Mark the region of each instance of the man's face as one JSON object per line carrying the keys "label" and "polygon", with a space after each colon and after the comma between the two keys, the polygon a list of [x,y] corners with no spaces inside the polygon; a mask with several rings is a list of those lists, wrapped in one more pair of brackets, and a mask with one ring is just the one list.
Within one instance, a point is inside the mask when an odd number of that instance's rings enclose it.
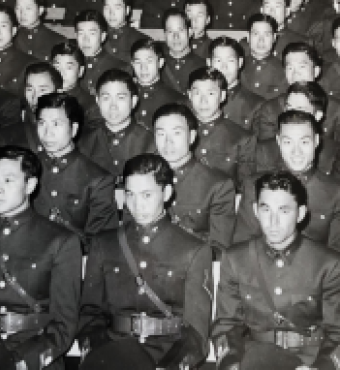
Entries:
{"label": "man's face", "polygon": [[188,93],[193,108],[196,115],[198,119],[204,122],[212,118],[217,115],[220,110],[220,106],[225,98],[226,92],[221,90],[217,82],[210,80],[198,80],[193,83],[191,89]]}
{"label": "man's face", "polygon": [[287,12],[286,7],[285,0],[264,0],[263,3],[262,9],[262,13],[268,15],[272,16],[275,19],[279,26],[283,25],[286,17],[288,15]]}
{"label": "man's face", "polygon": [[286,55],[285,64],[285,73],[289,86],[295,82],[303,82],[314,81],[316,76],[316,70],[313,62],[305,52],[294,52]]}
{"label": "man's face", "polygon": [[171,52],[175,54],[179,54],[184,52],[189,49],[189,31],[182,17],[178,16],[171,16],[166,20],[165,31],[165,41]]}
{"label": "man's face", "polygon": [[271,27],[267,22],[255,22],[252,27],[249,34],[249,44],[251,53],[255,58],[260,59],[267,57],[271,53],[275,40],[275,36]]}
{"label": "man's face", "polygon": [[296,233],[297,223],[301,221],[304,215],[300,209],[293,195],[284,190],[279,189],[277,190],[263,189],[260,194],[258,202],[254,209],[266,240],[269,245],[278,250],[282,250],[287,246],[287,242],[292,241]]}
{"label": "man's face", "polygon": [[56,55],[52,62],[52,64],[60,73],[62,77],[63,81],[63,87],[65,90],[76,85],[78,80],[81,76],[83,68],[79,64],[73,56],[69,55]]}
{"label": "man's face", "polygon": [[106,20],[110,27],[114,28],[118,28],[124,24],[127,16],[130,9],[125,4],[124,0],[104,0],[103,14]]}
{"label": "man's face", "polygon": [[338,56],[340,56],[340,27],[335,30],[334,36],[332,40],[332,45],[334,48]]}
{"label": "man's face", "polygon": [[11,216],[18,213],[18,209],[25,205],[28,206],[29,195],[33,192],[35,186],[33,186],[32,181],[33,179],[26,180],[25,175],[21,168],[21,160],[1,159],[0,162],[0,216]]}
{"label": "man's face", "polygon": [[290,110],[296,110],[306,112],[315,115],[315,109],[313,105],[312,105],[310,101],[305,94],[301,93],[292,93],[290,94],[289,94],[286,100],[285,109],[285,111]]}
{"label": "man's face", "polygon": [[137,223],[143,226],[147,226],[155,221],[160,217],[164,210],[165,195],[162,186],[157,184],[153,173],[149,173],[147,174],[135,174],[127,177],[125,188],[125,196],[127,208]]}
{"label": "man's face", "polygon": [[40,8],[34,0],[16,0],[15,11],[18,21],[21,26],[29,28],[34,26],[39,22],[39,18],[42,13],[44,9],[42,7]]}
{"label": "man's face", "polygon": [[203,4],[195,4],[193,5],[187,5],[185,9],[186,14],[191,23],[191,27],[193,31],[195,37],[197,38],[204,35],[205,31],[206,28],[210,21],[210,17],[209,16],[205,5]]}
{"label": "man's face", "polygon": [[25,86],[25,97],[32,111],[35,111],[39,97],[56,91],[54,84],[50,75],[48,72],[41,72],[43,73],[31,74],[29,75]]}
{"label": "man's face", "polygon": [[76,36],[79,48],[80,48],[86,57],[96,56],[101,47],[102,42],[105,41],[106,33],[102,31],[97,23],[93,21],[84,21],[86,22],[81,22],[77,24],[76,29]]}
{"label": "man's face", "polygon": [[172,115],[160,117],[155,123],[154,127],[156,147],[160,155],[169,162],[172,167],[182,160],[188,157],[190,153],[190,147],[195,137],[195,131],[190,131],[185,117],[177,114],[172,114]]}
{"label": "man's face", "polygon": [[277,141],[280,148],[281,155],[286,165],[290,171],[297,173],[303,173],[311,167],[315,156],[315,151],[318,145],[319,141],[318,135],[314,133],[313,129],[310,122],[300,124],[286,124],[282,125],[279,133],[277,136]]}
{"label": "man's face", "polygon": [[76,134],[77,124],[72,125],[72,124],[67,116],[64,108],[46,108],[41,111],[39,117],[37,121],[37,130],[38,136],[45,150],[49,153],[59,155],[59,153],[63,154],[67,150],[72,147],[73,142],[73,138]]}
{"label": "man's face", "polygon": [[150,85],[159,79],[160,71],[161,61],[156,54],[152,50],[148,49],[139,49],[134,55],[132,61],[132,65],[133,69],[139,83],[143,85]]}
{"label": "man's face", "polygon": [[4,49],[12,43],[12,40],[17,31],[16,27],[13,27],[10,19],[7,14],[3,13],[5,12],[0,12],[0,50]]}
{"label": "man's face", "polygon": [[232,86],[237,80],[240,66],[240,62],[236,53],[232,47],[219,46],[214,49],[213,54],[211,60],[211,66],[216,69],[220,71],[224,76],[228,82],[228,86]]}
{"label": "man's face", "polygon": [[108,82],[103,85],[100,90],[97,96],[97,101],[101,114],[105,120],[108,126],[113,126],[121,124],[125,122],[130,118],[132,110],[136,104],[135,97],[132,97],[131,93],[125,83],[118,81],[113,82]]}

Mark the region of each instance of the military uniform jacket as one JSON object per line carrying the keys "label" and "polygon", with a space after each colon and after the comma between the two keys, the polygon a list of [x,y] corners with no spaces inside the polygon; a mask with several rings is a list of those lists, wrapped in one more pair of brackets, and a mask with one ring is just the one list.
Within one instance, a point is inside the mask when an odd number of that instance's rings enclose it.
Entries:
{"label": "military uniform jacket", "polygon": [[79,85],[75,85],[72,89],[65,91],[65,92],[71,96],[76,97],[79,103],[82,107],[85,112],[92,108],[96,105],[96,101],[94,96],[84,89]]}
{"label": "military uniform jacket", "polygon": [[290,14],[289,18],[287,19],[286,24],[287,28],[299,34],[301,34],[307,36],[309,28],[310,28],[312,23],[313,23],[313,15],[312,8],[309,3],[308,5],[303,5],[299,10],[295,12]]}
{"label": "military uniform jacket", "polygon": [[210,167],[221,171],[228,176],[233,179],[237,190],[244,178],[253,173],[256,140],[254,136],[249,133],[241,127],[228,119],[221,117],[208,123],[203,123],[199,122],[198,137],[197,143],[195,147],[195,156],[203,163]]}
{"label": "military uniform jacket", "polygon": [[150,129],[152,129],[152,122],[153,116],[157,109],[166,104],[177,102],[183,102],[183,95],[176,91],[172,89],[160,80],[157,81],[157,82],[149,86],[137,85],[139,94],[139,98],[138,105],[136,110],[135,115],[137,122],[145,126]]}
{"label": "military uniform jacket", "polygon": [[112,176],[75,149],[61,158],[50,158],[44,150],[38,153],[43,169],[38,193],[34,201],[34,207],[37,212],[43,216],[48,217],[53,213],[53,209],[60,211],[61,223],[66,222],[88,236],[91,236],[104,229],[112,228],[118,225],[116,205],[114,198],[114,178]]}
{"label": "military uniform jacket", "polygon": [[257,110],[264,101],[264,98],[254,93],[245,87],[240,82],[237,85],[228,90],[228,96],[226,104],[223,107],[223,113],[226,118],[228,118],[245,129],[248,130],[252,130],[253,123],[253,119],[254,115]]}
{"label": "military uniform jacket", "polygon": [[211,41],[211,39],[206,35],[208,34],[204,34],[203,36],[197,39],[195,38],[191,38],[190,40],[190,44],[191,48],[195,54],[204,59],[207,59],[209,56],[209,48]]}
{"label": "military uniform jacket", "polygon": [[0,128],[13,124],[21,123],[21,102],[20,98],[13,94],[5,90],[0,88]]}
{"label": "military uniform jacket", "polygon": [[142,33],[133,27],[126,24],[119,29],[109,28],[107,38],[104,45],[104,49],[111,55],[116,58],[120,59],[130,64],[131,60],[130,51],[133,44],[137,41],[141,39],[149,38],[146,34]]}
{"label": "military uniform jacket", "polygon": [[103,3],[99,0],[74,0],[70,1],[68,0],[64,0],[64,6],[66,11],[65,13],[64,22],[66,25],[70,25],[74,26],[74,20],[77,15],[82,11],[91,9],[96,10],[100,12],[102,12]]}
{"label": "military uniform jacket", "polygon": [[[340,249],[340,195],[339,184],[329,175],[327,175],[317,170],[313,169],[299,177],[306,187],[308,198],[308,206],[309,214],[300,225],[303,235],[311,239],[337,249]],[[233,238],[234,242],[249,240],[255,235],[260,235],[260,227],[253,211],[253,204],[255,201],[255,180],[263,174],[257,173],[245,181],[242,191],[242,197],[238,211],[235,230]]]}
{"label": "military uniform jacket", "polygon": [[175,198],[172,204],[170,211],[173,220],[185,229],[194,234],[216,249],[223,249],[230,246],[235,218],[235,192],[233,182],[224,175],[218,171],[213,170],[199,162],[193,157],[183,166],[175,170],[175,175],[174,179],[175,187]]}
{"label": "military uniform jacket", "polygon": [[339,88],[340,80],[340,61],[338,56],[337,60],[335,60],[326,67],[319,82],[320,84],[327,93],[329,95],[338,99],[340,99],[340,86]]}
{"label": "military uniform jacket", "polygon": [[285,74],[280,60],[271,55],[261,60],[258,60],[251,56],[246,56],[244,68],[241,73],[241,83],[249,90],[255,94],[259,95],[265,99],[271,99],[286,91],[287,85]]}
{"label": "military uniform jacket", "polygon": [[96,95],[96,87],[97,81],[102,74],[106,71],[114,68],[122,70],[130,73],[131,71],[130,66],[124,62],[119,59],[115,58],[108,54],[106,50],[102,49],[98,54],[92,57],[86,57],[85,73],[82,78],[80,83],[81,87],[88,91],[92,95]]}
{"label": "military uniform jacket", "polygon": [[26,67],[31,64],[38,62],[38,60],[32,56],[26,54],[12,45],[6,49],[0,51],[0,87],[17,95],[21,96],[23,91],[24,83],[24,75]]}
{"label": "military uniform jacket", "polygon": [[97,164],[108,171],[115,176],[120,175],[127,160],[139,154],[150,152],[155,152],[154,141],[152,133],[143,126],[132,121],[129,126],[122,130],[116,133],[111,132],[105,125],[105,122],[95,127],[89,128],[84,132],[79,141],[79,147],[80,151]]}
{"label": "military uniform jacket", "polygon": [[49,61],[52,48],[57,44],[61,43],[65,41],[65,37],[64,37],[58,33],[53,31],[41,23],[37,27],[30,29],[23,27],[19,27],[17,34],[14,40],[14,45],[19,49],[25,53],[33,56],[40,60],[45,61]]}
{"label": "military uniform jacket", "polygon": [[[170,222],[169,218],[166,216],[149,227],[144,228],[132,222],[125,226],[128,243],[142,275],[161,300],[172,307],[175,315],[183,316],[184,322],[183,331],[189,332],[188,338],[194,339],[195,347],[188,341],[185,355],[192,358],[191,364],[196,363],[206,356],[209,325],[211,314],[211,269],[212,263],[211,250],[192,235]],[[118,241],[117,230],[112,230],[101,234],[92,240],[91,250],[87,263],[86,274],[81,307],[80,330],[80,345],[87,339],[92,349],[100,341],[108,340],[107,334],[112,316],[123,312],[138,313],[144,312],[150,315],[157,314],[163,316],[145,294],[139,294],[134,277],[125,259]],[[175,336],[155,337],[147,337],[143,347],[157,363],[179,339]],[[119,340],[122,336],[111,332],[110,337],[115,340]]]}
{"label": "military uniform jacket", "polygon": [[[64,369],[63,363],[60,357],[68,350],[75,336],[78,314],[80,295],[81,269],[81,252],[78,238],[72,233],[28,209],[21,213],[2,222],[0,228],[1,257],[5,260],[7,268],[11,275],[16,277],[17,281],[27,292],[31,296],[41,304],[44,312],[49,312],[52,318],[41,334],[38,329],[22,331],[2,338],[6,347],[10,350],[14,350],[20,358],[25,361],[28,370],[36,370],[44,367],[44,361],[49,357],[56,361],[48,368],[52,370],[60,370]],[[1,272],[0,291],[0,299],[1,313],[13,312],[25,314],[32,313],[32,309],[28,305],[3,279],[3,272]]]}
{"label": "military uniform jacket", "polygon": [[[282,254],[277,255],[274,250],[267,245],[262,238],[256,239],[256,248],[263,275],[270,295],[279,313],[301,328],[307,328],[314,325],[324,328],[323,340],[319,347],[315,347],[315,360],[311,367],[321,369],[336,369],[330,357],[331,352],[339,345],[340,339],[339,313],[340,297],[339,287],[340,281],[340,257],[337,251],[327,248],[321,243],[315,242],[298,235]],[[267,302],[250,257],[249,248],[249,243],[245,242],[237,245],[225,252],[221,264],[221,275],[217,297],[217,315],[212,331],[212,336],[215,341],[222,336],[226,335],[230,349],[226,362],[231,364],[241,361],[243,350],[248,351],[244,344],[251,339],[242,336],[241,331],[247,327],[253,332],[265,332],[279,328],[274,320],[272,311]],[[300,353],[298,349],[295,353],[298,357]]]}
{"label": "military uniform jacket", "polygon": [[188,89],[188,85],[189,77],[190,73],[199,68],[206,66],[205,60],[197,55],[190,51],[190,53],[185,56],[181,58],[175,58],[171,56],[168,51],[165,55],[165,65],[163,69],[161,74],[163,82],[171,88],[185,95]]}

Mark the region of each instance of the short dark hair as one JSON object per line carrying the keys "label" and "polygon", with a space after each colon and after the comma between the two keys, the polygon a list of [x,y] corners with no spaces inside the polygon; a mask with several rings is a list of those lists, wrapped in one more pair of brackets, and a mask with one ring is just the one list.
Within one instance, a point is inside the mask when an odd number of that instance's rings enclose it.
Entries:
{"label": "short dark hair", "polygon": [[30,178],[39,178],[41,171],[41,164],[39,159],[35,153],[29,149],[23,147],[12,145],[8,145],[0,147],[0,160],[3,159],[16,160],[21,162],[21,168],[27,181]]}
{"label": "short dark hair", "polygon": [[321,111],[325,113],[327,105],[328,99],[326,92],[322,88],[317,82],[313,81],[304,81],[300,82],[296,82],[289,86],[287,92],[287,96],[294,93],[297,94],[302,94],[306,96],[315,109]]}
{"label": "short dark hair", "polygon": [[33,74],[38,74],[47,73],[49,74],[56,89],[57,90],[62,88],[63,84],[63,80],[61,74],[50,64],[46,62],[39,62],[30,65],[26,67],[24,78],[24,82],[26,86],[28,78],[28,77]]}
{"label": "short dark hair", "polygon": [[[128,6],[132,8],[133,4],[133,0],[121,0],[124,2],[125,6]],[[105,5],[106,1],[107,0],[102,0],[103,5]]]}
{"label": "short dark hair", "polygon": [[247,29],[250,33],[253,26],[255,23],[264,22],[270,25],[274,34],[278,32],[278,24],[276,20],[271,16],[266,14],[258,13],[256,13],[249,17],[249,18],[247,22]]}
{"label": "short dark hair", "polygon": [[157,120],[164,116],[177,115],[184,117],[186,121],[188,127],[190,131],[193,130],[197,131],[198,129],[197,119],[196,118],[190,109],[186,106],[182,104],[174,103],[170,103],[172,104],[168,104],[164,105],[157,109],[153,116],[153,126],[155,126]]}
{"label": "short dark hair", "polygon": [[52,108],[64,108],[66,115],[70,121],[70,125],[73,123],[77,123],[81,126],[83,122],[84,116],[83,110],[81,106],[76,98],[65,93],[61,93],[53,92],[55,93],[46,94],[38,98],[37,109],[35,114],[38,120],[42,111],[42,110]]}
{"label": "short dark hair", "polygon": [[309,123],[312,127],[313,130],[316,135],[320,132],[319,124],[311,113],[295,110],[287,110],[289,111],[282,112],[278,117],[278,127],[280,132],[282,126],[288,124],[304,124]]}
{"label": "short dark hair", "polygon": [[334,39],[335,35],[335,34],[337,30],[340,26],[340,17],[339,17],[335,18],[335,19],[332,24],[332,36]]}
{"label": "short dark hair", "polygon": [[207,0],[185,0],[184,6],[184,10],[188,5],[204,5],[206,7],[207,13],[210,17],[214,14],[213,13],[212,7],[209,1]]}
{"label": "short dark hair", "polygon": [[136,85],[133,80],[129,73],[126,72],[119,69],[112,69],[105,71],[99,78],[96,85],[96,93],[98,94],[104,84],[111,82],[120,82],[126,84],[126,85],[132,96],[138,96],[138,91]]}
{"label": "short dark hair", "polygon": [[0,4],[0,13],[5,13],[9,18],[12,24],[12,27],[17,27],[18,25],[17,17],[16,16],[13,8],[10,6],[2,4]]}
{"label": "short dark hair", "polygon": [[316,67],[317,66],[321,67],[322,63],[322,60],[319,55],[316,49],[312,46],[304,42],[296,42],[292,43],[289,43],[284,49],[282,55],[282,62],[284,67],[285,67],[286,61],[288,54],[301,52],[306,53],[309,58],[313,63]]}
{"label": "short dark hair", "polygon": [[128,177],[137,174],[141,175],[153,173],[156,183],[164,188],[167,185],[173,185],[173,172],[168,163],[165,159],[159,155],[155,154],[140,154],[126,161],[123,171],[123,181],[125,185]]}
{"label": "short dark hair", "polygon": [[209,46],[209,58],[212,58],[214,52],[216,48],[221,47],[229,47],[233,49],[235,53],[238,58],[239,59],[244,57],[244,51],[242,47],[237,40],[234,39],[226,36],[220,36],[211,41],[211,42]]}
{"label": "short dark hair", "polygon": [[[291,4],[291,0],[285,0],[285,3],[286,7],[290,7]],[[262,4],[263,4],[265,0],[262,0]]]}
{"label": "short dark hair", "polygon": [[163,15],[162,20],[162,27],[164,31],[166,28],[166,24],[169,18],[172,17],[177,17],[175,16],[182,18],[188,30],[190,27],[190,22],[185,13],[185,12],[177,8],[168,8]]}
{"label": "short dark hair", "polygon": [[133,43],[133,44],[130,51],[131,58],[133,58],[136,52],[143,49],[150,50],[154,52],[157,56],[158,58],[162,58],[163,54],[161,46],[159,41],[152,40],[147,38],[142,38]]}
{"label": "short dark hair", "polygon": [[77,25],[82,22],[89,22],[93,21],[94,22],[98,25],[102,32],[107,32],[108,26],[106,21],[103,15],[99,11],[91,9],[89,9],[81,12],[76,16],[74,20],[74,25],[77,29]]}
{"label": "short dark hair", "polygon": [[52,62],[58,55],[65,55],[72,56],[77,62],[80,66],[85,66],[85,58],[83,53],[80,49],[74,42],[70,41],[68,41],[55,45],[52,49],[51,54],[51,58]]}
{"label": "short dark hair", "polygon": [[227,82],[224,76],[219,70],[209,67],[202,67],[198,69],[197,69],[190,73],[189,77],[188,88],[189,89],[191,89],[193,84],[197,81],[203,81],[210,80],[218,83],[218,86],[223,90],[227,90]]}

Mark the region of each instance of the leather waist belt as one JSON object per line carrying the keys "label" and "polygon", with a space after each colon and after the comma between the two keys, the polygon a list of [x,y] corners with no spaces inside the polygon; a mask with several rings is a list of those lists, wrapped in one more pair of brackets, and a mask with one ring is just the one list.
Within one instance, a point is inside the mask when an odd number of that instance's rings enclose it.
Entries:
{"label": "leather waist belt", "polygon": [[8,312],[10,313],[0,314],[0,333],[14,333],[27,330],[31,330],[42,329],[48,324],[51,319],[50,315],[46,313],[36,314],[22,314],[14,313]]}
{"label": "leather waist belt", "polygon": [[112,330],[115,332],[139,336],[143,338],[147,338],[149,336],[162,336],[178,334],[181,332],[182,318],[173,316],[169,318],[160,318],[150,317],[143,313],[138,314],[126,315],[115,315],[112,320]]}
{"label": "leather waist belt", "polygon": [[323,337],[321,330],[317,330],[310,333],[310,336],[306,336],[292,331],[276,330],[265,332],[256,332],[252,331],[251,334],[252,339],[260,342],[271,343],[275,344],[285,349],[302,347],[309,346],[317,346],[321,344]]}

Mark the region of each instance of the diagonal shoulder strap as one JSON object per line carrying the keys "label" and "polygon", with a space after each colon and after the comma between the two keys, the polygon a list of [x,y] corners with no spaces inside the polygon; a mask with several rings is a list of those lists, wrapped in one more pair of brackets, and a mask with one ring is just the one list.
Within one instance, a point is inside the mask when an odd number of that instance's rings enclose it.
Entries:
{"label": "diagonal shoulder strap", "polygon": [[141,292],[145,293],[153,303],[157,306],[160,311],[164,313],[166,317],[172,317],[171,307],[165,304],[157,295],[151,288],[144,279],[140,273],[135,259],[129,246],[126,236],[125,230],[122,225],[118,230],[118,240],[129,267],[135,277],[138,286]]}

